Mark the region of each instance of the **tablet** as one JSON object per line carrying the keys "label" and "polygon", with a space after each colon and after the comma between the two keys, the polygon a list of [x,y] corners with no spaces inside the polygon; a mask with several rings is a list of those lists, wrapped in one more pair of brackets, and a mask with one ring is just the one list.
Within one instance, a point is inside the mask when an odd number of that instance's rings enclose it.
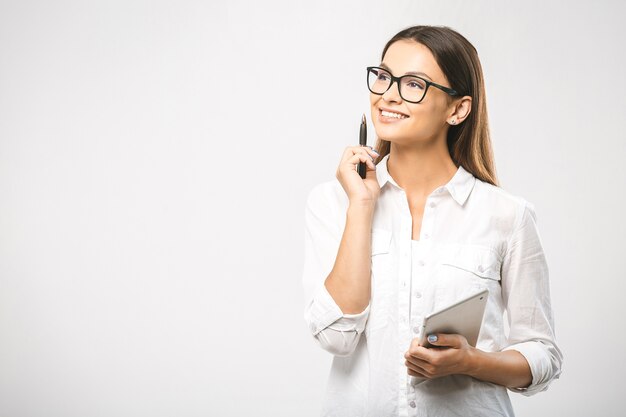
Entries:
{"label": "tablet", "polygon": [[427,336],[435,333],[458,334],[464,335],[471,346],[475,347],[476,345],[481,326],[485,308],[489,292],[485,289],[455,303],[445,308],[432,313],[425,317],[421,330],[420,345],[426,347],[433,347],[427,340]]}

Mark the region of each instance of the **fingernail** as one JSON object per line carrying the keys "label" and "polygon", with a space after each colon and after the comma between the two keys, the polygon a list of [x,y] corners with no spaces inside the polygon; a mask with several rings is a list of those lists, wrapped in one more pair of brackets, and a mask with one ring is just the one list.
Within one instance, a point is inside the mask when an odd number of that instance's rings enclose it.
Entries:
{"label": "fingernail", "polygon": [[437,341],[437,339],[438,339],[436,335],[429,335],[428,337],[428,341],[432,343]]}
{"label": "fingernail", "polygon": [[373,151],[378,154],[380,153],[376,150],[372,148],[372,152]]}

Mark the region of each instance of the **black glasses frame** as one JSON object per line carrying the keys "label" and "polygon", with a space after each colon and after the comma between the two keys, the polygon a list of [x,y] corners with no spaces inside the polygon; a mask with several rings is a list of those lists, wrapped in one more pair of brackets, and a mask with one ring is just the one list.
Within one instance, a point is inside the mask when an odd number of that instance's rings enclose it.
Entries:
{"label": "black glasses frame", "polygon": [[[460,95],[456,90],[446,87],[428,80],[422,77],[415,75],[408,74],[398,77],[392,75],[390,71],[386,69],[381,67],[369,66],[367,69],[367,83],[369,91],[377,95],[382,95],[388,91],[392,87],[394,82],[396,82],[398,86],[398,90],[401,98],[405,101],[416,104],[421,102],[425,97],[428,89],[431,85],[443,91],[452,96],[456,96]],[[402,95],[401,86],[401,80],[406,77],[418,78],[426,83],[426,87],[423,94],[422,98],[418,101],[413,101],[405,99]],[[389,74],[391,81],[388,87],[384,92],[380,93],[375,92],[370,88],[369,81],[369,75],[371,71],[376,69],[381,70]]]}

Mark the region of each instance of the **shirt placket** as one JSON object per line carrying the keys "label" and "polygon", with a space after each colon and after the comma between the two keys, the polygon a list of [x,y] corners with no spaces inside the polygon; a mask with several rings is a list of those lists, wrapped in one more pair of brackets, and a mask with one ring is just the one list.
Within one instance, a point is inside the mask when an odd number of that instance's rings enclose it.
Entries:
{"label": "shirt placket", "polygon": [[419,252],[413,257],[412,252],[412,219],[405,193],[403,192],[405,211],[403,208],[401,240],[402,244],[402,259],[400,272],[399,311],[400,322],[399,339],[403,372],[400,372],[400,416],[416,416],[420,413],[418,407],[419,402],[416,396],[416,390],[406,369],[404,354],[409,348],[412,339],[419,336],[421,326],[423,318],[423,297],[426,281],[425,277],[426,263],[432,248],[431,242],[434,224],[434,211],[437,205],[436,201],[441,192],[440,187],[427,199],[421,225],[419,244],[415,246]]}
{"label": "shirt placket", "polygon": [[410,324],[410,302],[409,297],[410,289],[411,267],[411,252],[412,220],[405,191],[401,190],[398,203],[400,210],[400,229],[397,238],[400,254],[400,258],[398,264],[398,278],[399,276],[398,288],[398,327],[398,364],[400,371],[398,375],[399,402],[398,406],[399,416],[404,417],[408,417],[409,413],[409,399],[408,401],[409,376],[406,370],[404,354],[408,349],[411,336]]}

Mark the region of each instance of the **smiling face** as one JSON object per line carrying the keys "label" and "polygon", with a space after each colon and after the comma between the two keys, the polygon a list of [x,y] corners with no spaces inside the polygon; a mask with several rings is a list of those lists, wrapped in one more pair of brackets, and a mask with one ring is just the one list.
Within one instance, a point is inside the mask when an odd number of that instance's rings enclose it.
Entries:
{"label": "smiling face", "polygon": [[[428,88],[426,95],[420,103],[410,103],[403,100],[399,95],[397,83],[393,84],[382,96],[370,93],[371,109],[371,117],[379,138],[400,145],[408,145],[418,142],[422,143],[435,141],[441,137],[445,138],[448,126],[447,121],[448,116],[454,111],[454,104],[450,101],[445,92],[432,86]],[[450,85],[431,52],[425,45],[409,40],[401,40],[393,43],[387,50],[382,62],[379,66],[388,69],[391,74],[397,77],[410,73],[415,73],[428,80],[447,87]]]}

